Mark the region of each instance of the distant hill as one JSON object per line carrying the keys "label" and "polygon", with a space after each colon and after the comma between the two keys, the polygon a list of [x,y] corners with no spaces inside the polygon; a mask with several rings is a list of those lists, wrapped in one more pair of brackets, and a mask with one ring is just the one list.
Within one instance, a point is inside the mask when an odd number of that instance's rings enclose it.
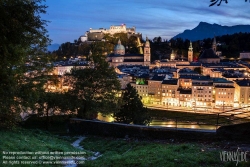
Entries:
{"label": "distant hill", "polygon": [[52,44],[47,47],[48,51],[52,52],[53,51],[58,50],[60,46],[60,44]]}
{"label": "distant hill", "polygon": [[223,26],[216,24],[211,24],[204,22],[200,22],[198,26],[191,30],[185,30],[184,32],[177,35],[173,37],[174,39],[178,38],[182,38],[183,40],[187,39],[193,41],[206,39],[204,38],[211,38],[215,36],[230,35],[236,33],[243,32],[241,33],[248,32],[249,34],[250,30],[250,25],[243,25],[227,26]]}

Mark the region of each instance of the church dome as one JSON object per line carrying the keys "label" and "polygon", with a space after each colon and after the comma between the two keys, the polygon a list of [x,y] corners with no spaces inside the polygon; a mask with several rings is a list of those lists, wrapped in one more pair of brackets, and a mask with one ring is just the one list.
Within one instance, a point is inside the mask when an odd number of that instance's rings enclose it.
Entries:
{"label": "church dome", "polygon": [[125,47],[122,45],[121,44],[117,44],[114,48],[115,51],[120,50],[125,50]]}
{"label": "church dome", "polygon": [[121,43],[120,38],[118,42],[118,43],[114,48],[114,53],[117,54],[124,55],[125,53],[125,48]]}

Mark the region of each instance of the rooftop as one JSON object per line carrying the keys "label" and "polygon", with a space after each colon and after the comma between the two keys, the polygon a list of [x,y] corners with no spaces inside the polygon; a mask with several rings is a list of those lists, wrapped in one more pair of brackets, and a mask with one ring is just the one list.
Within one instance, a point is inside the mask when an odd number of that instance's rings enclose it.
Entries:
{"label": "rooftop", "polygon": [[169,80],[163,80],[162,84],[173,85],[177,85],[178,81],[178,79],[171,79]]}
{"label": "rooftop", "polygon": [[163,81],[165,77],[165,76],[154,75],[150,80],[157,81]]}
{"label": "rooftop", "polygon": [[199,57],[199,59],[207,59],[212,58],[215,59],[213,58],[220,59],[214,52],[213,49],[209,48],[211,49],[207,49],[202,52]]}
{"label": "rooftop", "polygon": [[240,86],[245,86],[250,87],[250,80],[248,79],[244,79],[242,80],[234,81]]}

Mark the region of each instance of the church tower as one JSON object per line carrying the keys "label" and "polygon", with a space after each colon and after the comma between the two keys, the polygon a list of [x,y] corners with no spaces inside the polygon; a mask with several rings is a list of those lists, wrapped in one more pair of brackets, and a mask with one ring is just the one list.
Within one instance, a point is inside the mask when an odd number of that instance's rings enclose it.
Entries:
{"label": "church tower", "polygon": [[174,50],[172,50],[172,52],[170,56],[170,60],[173,61],[171,60],[175,60],[176,57],[175,56]]}
{"label": "church tower", "polygon": [[148,39],[148,37],[146,37],[146,42],[144,48],[144,65],[150,65],[151,56],[150,47],[150,43]]}
{"label": "church tower", "polygon": [[189,62],[193,62],[193,52],[192,43],[190,40],[190,44],[188,52],[188,60]]}
{"label": "church tower", "polygon": [[212,48],[215,54],[216,54],[217,48],[216,39],[214,35],[213,43],[212,44]]}

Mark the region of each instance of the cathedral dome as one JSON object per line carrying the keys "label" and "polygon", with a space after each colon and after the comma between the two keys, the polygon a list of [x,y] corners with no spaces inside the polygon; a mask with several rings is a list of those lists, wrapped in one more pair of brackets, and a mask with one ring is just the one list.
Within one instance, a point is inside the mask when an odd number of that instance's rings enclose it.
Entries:
{"label": "cathedral dome", "polygon": [[125,50],[125,47],[122,45],[121,44],[117,44],[114,48],[115,51],[120,50]]}
{"label": "cathedral dome", "polygon": [[125,48],[121,43],[120,38],[118,42],[118,43],[114,48],[114,53],[117,54],[124,55],[125,53]]}

